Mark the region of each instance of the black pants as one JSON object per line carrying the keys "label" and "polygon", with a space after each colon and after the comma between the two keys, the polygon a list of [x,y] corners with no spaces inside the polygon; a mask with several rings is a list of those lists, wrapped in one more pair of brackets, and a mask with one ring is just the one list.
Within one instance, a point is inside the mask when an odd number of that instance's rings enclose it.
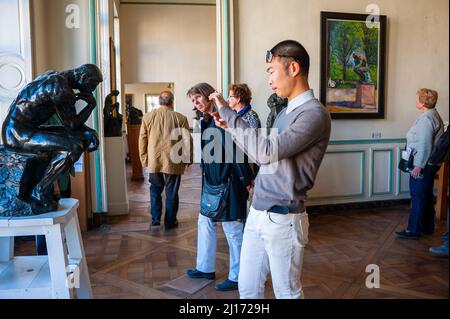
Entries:
{"label": "black pants", "polygon": [[181,175],[173,175],[162,173],[150,173],[149,176],[150,188],[151,210],[152,222],[160,222],[162,214],[162,198],[161,194],[165,188],[165,216],[164,221],[165,225],[170,227],[175,223],[179,205],[179,198],[178,193],[181,179]]}

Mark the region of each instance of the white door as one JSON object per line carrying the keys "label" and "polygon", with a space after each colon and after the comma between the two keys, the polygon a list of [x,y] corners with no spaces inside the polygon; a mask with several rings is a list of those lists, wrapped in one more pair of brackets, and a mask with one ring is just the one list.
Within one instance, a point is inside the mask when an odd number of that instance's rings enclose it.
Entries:
{"label": "white door", "polygon": [[30,29],[30,0],[0,0],[0,129],[8,111],[9,106],[16,96],[19,91],[32,79],[32,61]]}

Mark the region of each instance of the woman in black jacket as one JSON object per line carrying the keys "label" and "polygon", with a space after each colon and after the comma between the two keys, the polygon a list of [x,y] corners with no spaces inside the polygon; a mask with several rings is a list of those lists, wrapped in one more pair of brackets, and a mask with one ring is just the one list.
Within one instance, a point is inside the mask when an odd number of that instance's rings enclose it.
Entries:
{"label": "woman in black jacket", "polygon": [[[244,223],[247,215],[247,205],[248,193],[254,179],[252,171],[246,160],[240,163],[235,160],[246,156],[237,156],[238,149],[234,143],[226,143],[226,132],[215,125],[212,114],[215,110],[213,103],[208,98],[215,90],[212,86],[206,83],[200,83],[189,90],[187,94],[195,108],[204,115],[201,121],[202,141],[202,164],[203,184],[218,185],[229,183],[229,206],[221,219],[224,232],[226,236],[230,252],[230,269],[228,279],[216,286],[217,290],[222,291],[237,290],[240,259],[240,254],[242,243]],[[200,214],[198,224],[197,264],[195,269],[189,269],[186,274],[192,278],[204,278],[212,280],[215,278],[215,268],[217,237],[217,221]],[[233,141],[229,135],[228,140]]]}

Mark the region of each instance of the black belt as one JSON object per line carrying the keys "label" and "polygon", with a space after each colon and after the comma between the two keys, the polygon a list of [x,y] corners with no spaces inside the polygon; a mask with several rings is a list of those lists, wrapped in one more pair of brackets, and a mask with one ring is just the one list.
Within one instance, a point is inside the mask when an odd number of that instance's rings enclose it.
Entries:
{"label": "black belt", "polygon": [[272,206],[268,211],[268,212],[280,214],[287,214],[291,213],[290,210],[291,209],[287,206]]}

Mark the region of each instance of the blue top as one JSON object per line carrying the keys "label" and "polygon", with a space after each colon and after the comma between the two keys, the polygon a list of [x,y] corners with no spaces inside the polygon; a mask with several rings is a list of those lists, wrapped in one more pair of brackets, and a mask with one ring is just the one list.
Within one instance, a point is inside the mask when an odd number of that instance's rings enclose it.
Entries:
{"label": "blue top", "polygon": [[242,118],[251,128],[261,128],[261,123],[258,115],[252,108],[250,104],[247,104],[243,109],[238,112],[237,111],[237,116]]}
{"label": "blue top", "polygon": [[249,104],[248,103],[245,107],[238,112],[237,112],[239,117],[241,117],[251,109],[251,105]]}

